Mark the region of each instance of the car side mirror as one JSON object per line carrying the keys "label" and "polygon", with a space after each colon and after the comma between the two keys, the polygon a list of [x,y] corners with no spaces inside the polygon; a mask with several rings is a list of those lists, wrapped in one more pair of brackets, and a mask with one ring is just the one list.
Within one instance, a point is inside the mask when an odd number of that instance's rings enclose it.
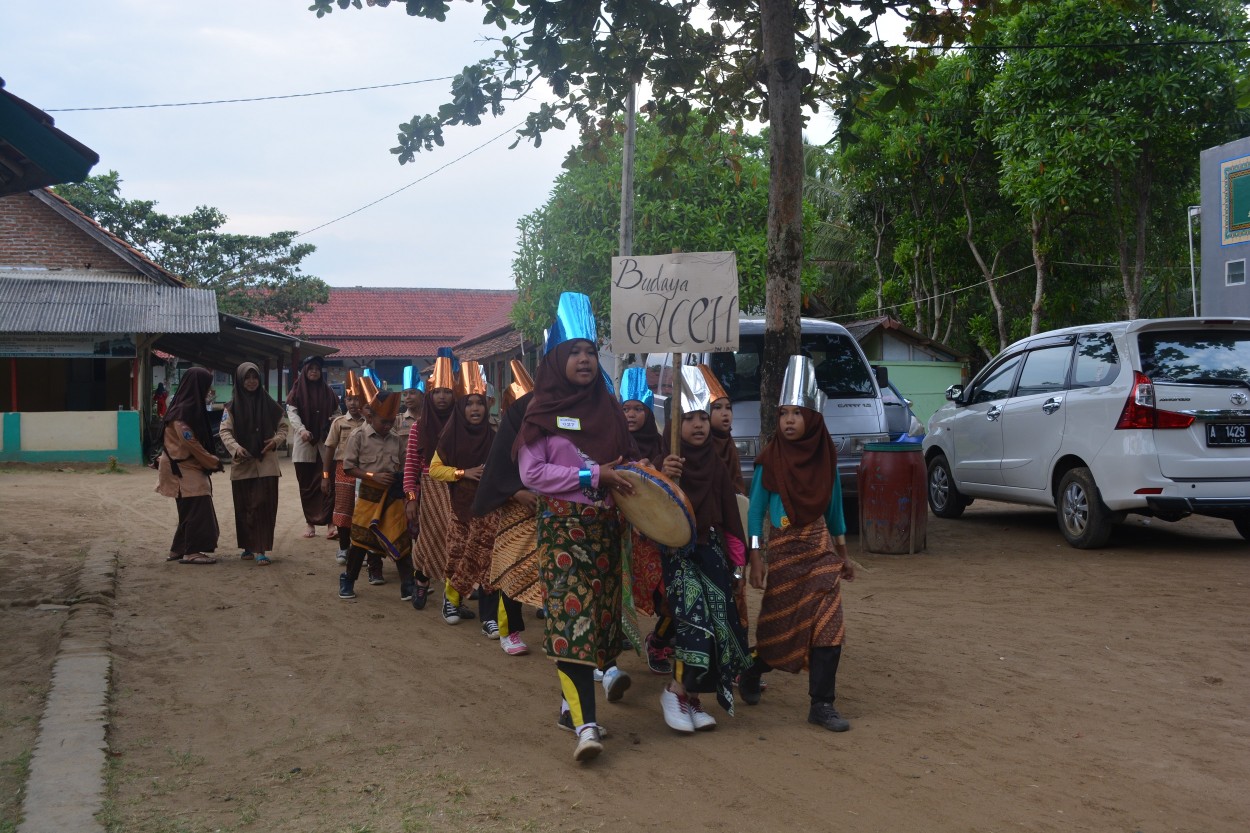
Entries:
{"label": "car side mirror", "polygon": [[960,400],[964,391],[963,385],[952,385],[945,390],[945,398],[949,401],[956,401]]}
{"label": "car side mirror", "polygon": [[888,368],[885,366],[873,366],[873,368],[878,387],[883,389],[889,386]]}

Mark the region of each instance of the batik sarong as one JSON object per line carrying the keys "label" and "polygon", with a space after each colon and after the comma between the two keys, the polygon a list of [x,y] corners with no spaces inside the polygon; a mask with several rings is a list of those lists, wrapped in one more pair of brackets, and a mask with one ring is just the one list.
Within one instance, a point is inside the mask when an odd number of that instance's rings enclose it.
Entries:
{"label": "batik sarong", "polygon": [[386,489],[361,481],[351,524],[351,543],[370,552],[388,556],[396,561],[410,553],[411,545],[402,495],[397,488]]}
{"label": "batik sarong", "polygon": [[718,536],[714,532],[708,544],[698,544],[679,550],[664,548],[663,553],[664,579],[668,603],[675,625],[674,656],[686,667],[682,682],[697,692],[715,692],[718,702],[733,716],[733,687],[739,674],[752,664],[746,630],[742,627],[734,594],[735,579]]}
{"label": "batik sarong", "polygon": [[477,585],[483,593],[493,592],[495,588],[490,582],[490,571],[493,545],[498,527],[499,515],[494,511],[484,516],[472,518],[468,525],[453,515],[451,523],[451,543],[447,568],[447,577],[452,585],[463,597],[467,597]]}
{"label": "batik sarong", "polygon": [[502,590],[508,597],[536,607],[541,607],[543,603],[543,592],[539,576],[539,566],[537,532],[537,516],[535,510],[510,498],[504,505],[491,514],[498,514],[497,530],[492,550],[492,559],[489,577],[491,585]]}
{"label": "batik sarong", "polygon": [[773,668],[797,673],[807,665],[809,648],[840,646],[844,640],[844,622],[840,591],[840,580],[843,562],[834,552],[832,539],[821,517],[802,527],[791,526],[784,530],[771,529],[767,547],[768,567],[766,587],[756,627],[756,642],[759,655]]}
{"label": "batik sarong", "polygon": [[604,668],[619,655],[621,648],[622,575],[621,568],[622,525],[617,508],[568,501],[540,496],[538,500],[538,541],[540,574],[546,598],[544,651],[552,659]]}
{"label": "batik sarong", "polygon": [[414,568],[434,580],[441,581],[445,576],[449,553],[449,536],[451,532],[451,520],[453,516],[448,485],[445,481],[436,480],[427,473],[422,476],[421,496],[419,510],[419,532],[414,553]]}
{"label": "batik sarong", "polygon": [[634,527],[630,524],[631,548],[629,567],[632,597],[636,610],[647,616],[657,615],[654,606],[654,595],[656,591],[663,592],[663,568],[659,546],[654,542],[639,533]]}
{"label": "batik sarong", "polygon": [[333,513],[331,519],[332,525],[336,527],[351,527],[354,510],[357,479],[344,474],[343,461],[336,461],[335,464]]}

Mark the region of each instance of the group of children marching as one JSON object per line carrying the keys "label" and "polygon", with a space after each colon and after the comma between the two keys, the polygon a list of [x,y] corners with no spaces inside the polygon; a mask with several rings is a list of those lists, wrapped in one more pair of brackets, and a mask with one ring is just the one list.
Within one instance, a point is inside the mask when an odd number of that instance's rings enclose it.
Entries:
{"label": "group of children marching", "polygon": [[[732,404],[720,382],[706,367],[682,366],[679,444],[658,429],[643,368],[625,371],[619,402],[600,367],[594,317],[586,296],[564,293],[533,383],[516,362],[513,385],[504,392],[498,429],[491,424],[486,384],[476,363],[439,356],[422,398],[376,391],[351,379],[344,414],[332,422],[325,444],[323,481],[334,496],[333,517],[340,544],[339,598],[353,600],[362,566],[369,563],[369,583],[383,583],[382,559],[396,562],[402,599],[423,610],[435,579],[442,582],[441,618],[450,625],[476,616],[465,604],[475,595],[482,631],[512,656],[527,653],[521,602],[535,604],[544,615],[543,650],[555,662],[562,700],[558,725],[576,733],[575,760],[593,760],[603,749],[595,692],[600,681],[609,701],[621,698],[631,679],[616,661],[625,643],[643,648],[651,671],[669,678],[659,700],[664,721],[677,732],[691,733],[716,727],[701,695],[711,695],[730,716],[734,710],[734,687],[748,705],[760,702],[764,672],[809,670],[809,722],[837,732],[850,728],[834,707],[836,676],[844,633],[840,583],[855,577],[847,552],[835,450],[823,419],[824,398],[807,357],[791,356],[783,386],[777,434],[758,456],[748,491],[732,437]],[[635,489],[617,467],[628,461],[651,466],[679,485],[693,511],[694,537],[688,546],[673,549],[652,542],[623,520],[616,501]],[[755,629],[756,649],[749,648],[744,584],[765,590]],[[637,630],[637,612],[657,619],[645,639]],[[749,512],[745,530],[737,497],[749,492]]]}

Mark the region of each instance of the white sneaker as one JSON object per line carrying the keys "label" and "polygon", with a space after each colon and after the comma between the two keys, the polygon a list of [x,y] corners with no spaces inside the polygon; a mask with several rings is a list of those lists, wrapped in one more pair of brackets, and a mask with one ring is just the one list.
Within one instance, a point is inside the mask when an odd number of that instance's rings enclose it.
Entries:
{"label": "white sneaker", "polygon": [[613,666],[604,671],[602,681],[608,702],[618,702],[631,685],[632,681],[629,675],[617,666]]}
{"label": "white sneaker", "polygon": [[696,698],[687,698],[687,702],[693,726],[696,731],[705,731],[714,729],[717,724],[716,720],[702,708],[700,700]]}
{"label": "white sneaker", "polygon": [[597,668],[593,671],[594,682],[602,682],[604,678],[604,672]]}
{"label": "white sneaker", "polygon": [[574,755],[576,761],[583,762],[591,760],[599,755],[603,749],[599,728],[593,724],[589,724],[581,729],[578,733],[578,741]]}
{"label": "white sneaker", "polygon": [[442,606],[442,617],[447,624],[452,625],[460,624],[461,619],[458,608],[445,599]]}
{"label": "white sneaker", "polygon": [[660,701],[663,715],[666,723],[670,728],[683,733],[691,733],[695,732],[695,727],[688,702],[686,698],[671,691],[666,688],[661,692]]}
{"label": "white sneaker", "polygon": [[511,656],[519,656],[528,654],[529,650],[527,645],[522,640],[519,633],[512,633],[500,639],[500,645],[504,652]]}
{"label": "white sneaker", "polygon": [[345,566],[347,562],[347,551],[341,549],[336,555],[335,560],[337,564],[341,566]]}

